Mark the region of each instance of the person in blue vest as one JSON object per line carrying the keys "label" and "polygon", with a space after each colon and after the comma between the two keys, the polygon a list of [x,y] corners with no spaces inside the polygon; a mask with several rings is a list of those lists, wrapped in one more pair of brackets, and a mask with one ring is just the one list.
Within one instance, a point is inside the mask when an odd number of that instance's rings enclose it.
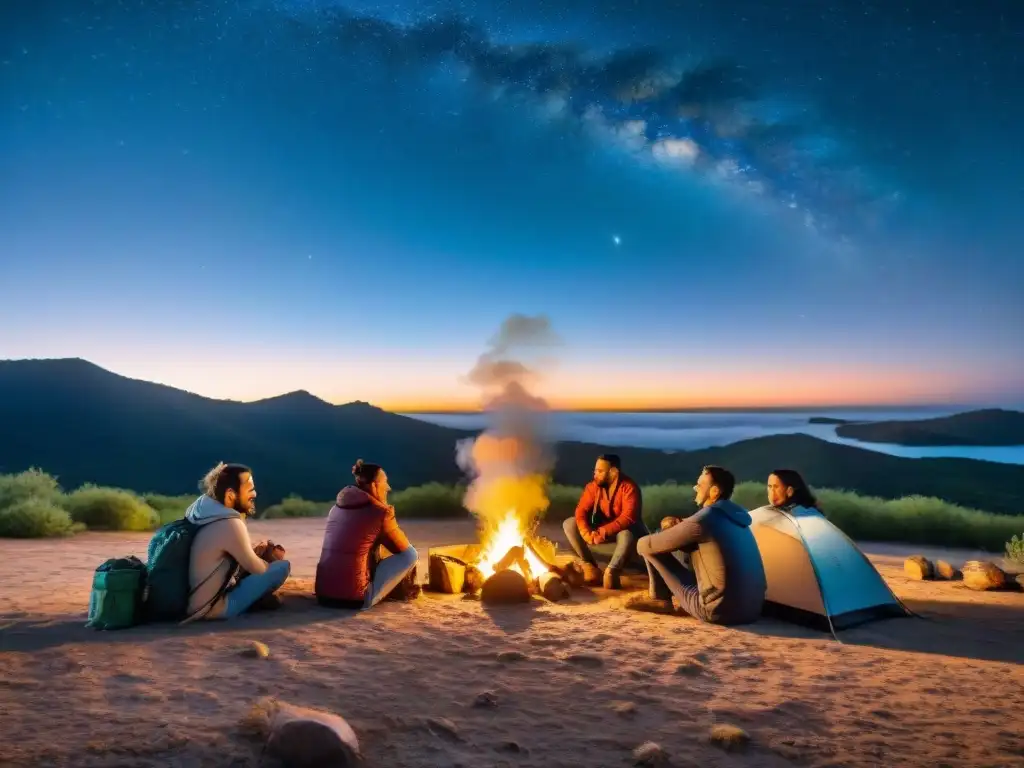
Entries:
{"label": "person in blue vest", "polygon": [[761,554],[749,525],[753,522],[748,511],[731,500],[736,481],[733,474],[722,467],[711,465],[704,467],[694,487],[697,513],[681,520],[669,519],[661,531],[642,538],[637,542],[637,550],[646,562],[650,578],[649,599],[669,611],[673,595],[685,613],[704,622],[724,624],[743,624],[756,621],[762,612],[767,586]]}

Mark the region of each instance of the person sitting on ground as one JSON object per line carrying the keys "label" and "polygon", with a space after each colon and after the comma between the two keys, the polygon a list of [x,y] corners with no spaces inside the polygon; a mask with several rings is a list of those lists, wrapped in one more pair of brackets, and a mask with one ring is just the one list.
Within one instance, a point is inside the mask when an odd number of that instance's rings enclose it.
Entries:
{"label": "person sitting on ground", "polygon": [[202,480],[204,494],[191,504],[185,515],[186,520],[202,527],[196,532],[192,545],[190,560],[190,580],[189,619],[230,619],[256,607],[275,607],[280,604],[274,593],[284,584],[290,573],[290,563],[284,559],[285,552],[282,547],[264,541],[253,546],[245,521],[254,515],[257,494],[251,469],[245,465],[219,463]]}
{"label": "person sitting on ground", "polygon": [[[364,463],[360,458],[352,469],[355,484],[347,486],[338,493],[336,503],[328,515],[321,554],[316,573],[315,592],[319,603],[332,607],[366,609],[375,605],[390,594],[410,573],[417,563],[418,554],[397,522],[394,507],[386,503],[390,488],[385,471],[377,464]],[[376,554],[382,545],[391,555],[378,559]]]}
{"label": "person sitting on ground", "polygon": [[650,578],[649,599],[669,610],[673,594],[686,614],[710,623],[741,624],[754,622],[761,614],[767,586],[763,564],[757,544],[750,527],[752,521],[749,512],[730,499],[736,482],[730,471],[710,464],[704,468],[694,488],[698,512],[638,541],[637,549],[646,562]]}
{"label": "person sitting on ground", "polygon": [[798,507],[819,512],[818,501],[803,478],[797,471],[790,469],[776,469],[769,475],[767,485],[768,500],[770,505],[788,512],[792,511]]}
{"label": "person sitting on ground", "polygon": [[[621,473],[621,458],[614,454],[605,454],[597,458],[592,481],[585,487],[573,517],[566,519],[563,524],[564,533],[576,554],[583,562],[585,584],[601,584],[608,589],[620,589],[621,570],[636,557],[636,541],[649,533],[642,519],[642,495],[639,486],[629,477]],[[615,548],[603,577],[589,545],[599,545],[610,540],[615,540]]]}

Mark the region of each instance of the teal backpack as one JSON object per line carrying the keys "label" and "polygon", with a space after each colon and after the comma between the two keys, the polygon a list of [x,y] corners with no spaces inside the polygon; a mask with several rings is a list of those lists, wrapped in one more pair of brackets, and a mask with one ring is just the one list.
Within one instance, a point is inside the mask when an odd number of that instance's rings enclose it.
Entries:
{"label": "teal backpack", "polygon": [[145,605],[147,618],[152,621],[180,621],[186,618],[191,591],[190,584],[190,562],[193,539],[200,526],[183,518],[164,525],[155,532],[149,544],[147,554],[147,571],[148,593]]}
{"label": "teal backpack", "polygon": [[109,559],[95,570],[90,596],[87,626],[98,630],[111,630],[131,627],[143,621],[143,602],[146,584],[147,568],[136,556]]}

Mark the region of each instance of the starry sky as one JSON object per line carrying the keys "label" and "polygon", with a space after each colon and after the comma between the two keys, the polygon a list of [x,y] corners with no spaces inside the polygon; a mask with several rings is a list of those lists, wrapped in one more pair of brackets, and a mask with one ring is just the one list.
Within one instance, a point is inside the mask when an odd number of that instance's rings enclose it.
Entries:
{"label": "starry sky", "polygon": [[480,395],[466,376],[507,316],[546,315],[558,337],[535,389],[557,408],[610,408],[1020,402],[1024,397],[1024,158],[1018,134],[1024,119],[1024,5],[1007,0],[969,4],[851,0],[582,0],[421,1],[392,4],[314,0],[42,0],[0,5],[0,358],[83,357],[114,371],[217,397],[252,400],[302,388],[333,402],[361,399],[398,410],[476,407]]}

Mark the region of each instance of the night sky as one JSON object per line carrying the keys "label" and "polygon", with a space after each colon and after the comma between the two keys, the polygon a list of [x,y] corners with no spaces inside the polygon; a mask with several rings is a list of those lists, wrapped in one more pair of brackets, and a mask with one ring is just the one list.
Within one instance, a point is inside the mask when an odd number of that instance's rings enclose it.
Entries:
{"label": "night sky", "polygon": [[1024,5],[1019,2],[936,3],[883,0],[586,0],[378,4],[311,0],[41,1],[0,4],[0,357],[82,357],[125,375],[159,381],[211,396],[253,399],[302,388],[336,403],[360,398],[394,409],[474,406],[477,393],[464,377],[509,313],[545,314],[561,339],[539,391],[557,408],[1019,401],[1024,398],[1024,177]]}

